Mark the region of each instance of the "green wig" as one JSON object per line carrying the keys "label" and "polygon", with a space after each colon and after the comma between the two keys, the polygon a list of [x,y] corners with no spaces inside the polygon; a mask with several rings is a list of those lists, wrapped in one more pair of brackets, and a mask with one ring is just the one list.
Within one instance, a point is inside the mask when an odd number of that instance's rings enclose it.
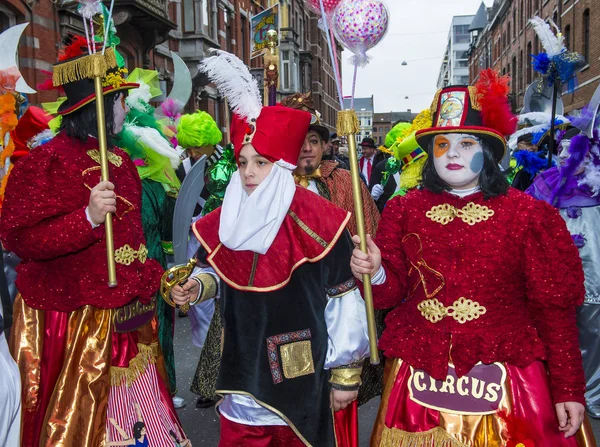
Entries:
{"label": "green wig", "polygon": [[187,114],[180,117],[177,129],[177,140],[179,145],[184,148],[214,146],[222,140],[222,134],[213,118],[207,113],[203,111],[199,111],[193,114]]}

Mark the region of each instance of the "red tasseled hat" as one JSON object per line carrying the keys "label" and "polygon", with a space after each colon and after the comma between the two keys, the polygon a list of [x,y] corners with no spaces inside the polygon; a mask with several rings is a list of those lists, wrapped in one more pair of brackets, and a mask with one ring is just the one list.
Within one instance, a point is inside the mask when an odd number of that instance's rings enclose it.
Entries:
{"label": "red tasseled hat", "polygon": [[34,106],[30,106],[19,120],[16,128],[11,133],[11,138],[16,148],[11,156],[11,162],[15,164],[15,161],[29,153],[29,148],[28,144],[29,140],[43,131],[49,128],[49,123],[52,119],[52,116],[46,113],[43,109]]}
{"label": "red tasseled hat", "polygon": [[259,154],[271,161],[289,169],[295,169],[311,120],[311,113],[280,106],[264,107],[256,120],[249,124],[235,113],[231,125],[231,140],[234,146],[236,160],[238,160],[242,147],[247,144],[251,144]]}
{"label": "red tasseled hat", "polygon": [[515,132],[517,127],[517,118],[512,114],[508,101],[509,85],[510,77],[502,76],[490,68],[480,73],[479,80],[475,86],[450,86],[442,89],[437,92],[431,107],[434,127],[423,129],[416,132],[416,140],[422,148],[426,149],[435,135],[449,133],[467,133],[476,135],[489,143],[498,163],[503,157],[506,150],[506,142],[505,137]]}

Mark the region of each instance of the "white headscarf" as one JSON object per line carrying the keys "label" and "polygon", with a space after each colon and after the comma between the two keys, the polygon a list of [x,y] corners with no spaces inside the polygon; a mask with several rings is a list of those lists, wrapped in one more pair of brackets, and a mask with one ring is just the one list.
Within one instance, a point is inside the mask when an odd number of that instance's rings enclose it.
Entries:
{"label": "white headscarf", "polygon": [[234,173],[226,190],[224,197],[220,219],[219,236],[221,242],[228,248],[235,251],[242,251],[249,250],[263,255],[267,252],[274,240],[288,211],[294,196],[296,187],[291,171],[274,163],[270,173],[250,196],[243,188],[239,170]]}

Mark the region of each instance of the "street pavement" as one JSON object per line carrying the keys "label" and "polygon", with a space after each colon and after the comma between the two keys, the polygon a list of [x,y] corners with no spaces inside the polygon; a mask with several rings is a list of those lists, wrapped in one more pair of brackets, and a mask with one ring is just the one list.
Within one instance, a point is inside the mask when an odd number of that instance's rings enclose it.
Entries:
{"label": "street pavement", "polygon": [[[189,319],[176,317],[175,342],[175,356],[177,376],[178,395],[186,400],[187,404],[184,408],[177,410],[179,416],[187,436],[192,442],[194,446],[213,447],[218,446],[219,432],[219,420],[214,408],[204,409],[196,409],[195,404],[197,396],[190,391],[191,382],[194,375],[200,354],[200,350],[193,345],[191,339]],[[379,398],[376,398],[359,408],[359,431],[360,447],[368,446],[369,438],[374,422],[379,404]],[[591,420],[596,439],[600,439],[600,420]]]}

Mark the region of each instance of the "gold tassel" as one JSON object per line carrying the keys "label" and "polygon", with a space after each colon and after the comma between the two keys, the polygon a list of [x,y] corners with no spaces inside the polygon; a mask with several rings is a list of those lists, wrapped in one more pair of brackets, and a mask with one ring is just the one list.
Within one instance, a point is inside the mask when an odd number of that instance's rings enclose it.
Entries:
{"label": "gold tassel", "polygon": [[104,77],[109,69],[117,67],[116,57],[112,48],[108,48],[104,55],[97,53],[55,65],[53,68],[53,86],[59,86],[84,79],[92,79],[96,77]]}
{"label": "gold tassel", "polygon": [[343,136],[355,135],[359,132],[360,128],[358,119],[355,110],[343,110],[338,113],[338,117],[337,124],[338,135]]}
{"label": "gold tassel", "polygon": [[111,386],[117,387],[122,385],[124,379],[126,382],[126,386],[130,387],[132,383],[140,377],[146,370],[149,364],[154,364],[158,355],[158,343],[153,343],[150,345],[138,344],[138,353],[134,358],[129,361],[129,367],[118,367],[114,366],[110,368],[110,376]]}
{"label": "gold tassel", "polygon": [[441,90],[438,90],[435,95],[432,103],[430,109],[432,117],[432,119],[434,115],[437,110],[438,105],[439,97],[441,93]]}
{"label": "gold tassel", "polygon": [[415,432],[413,433],[394,428],[389,428],[385,426],[382,432],[381,442],[378,447],[429,447],[433,446],[438,447],[470,447],[465,444],[453,438],[441,427],[436,427],[430,430],[423,432]]}

